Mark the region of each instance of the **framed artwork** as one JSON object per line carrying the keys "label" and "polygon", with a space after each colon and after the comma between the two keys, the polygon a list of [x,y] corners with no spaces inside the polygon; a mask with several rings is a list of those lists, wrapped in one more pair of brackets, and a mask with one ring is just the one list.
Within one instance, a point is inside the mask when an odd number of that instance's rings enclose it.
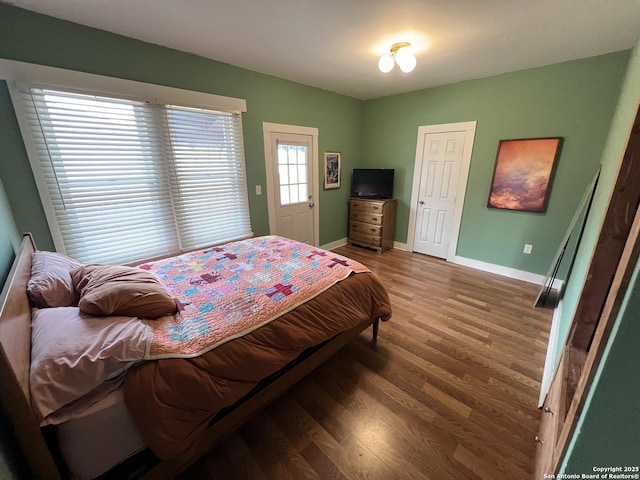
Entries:
{"label": "framed artwork", "polygon": [[341,152],[324,152],[324,189],[335,189],[340,187],[341,183]]}
{"label": "framed artwork", "polygon": [[488,207],[493,208],[514,210],[541,213],[545,212],[554,168],[560,153],[562,137],[549,137],[544,138],[500,140],[497,153],[493,177],[488,202]]}

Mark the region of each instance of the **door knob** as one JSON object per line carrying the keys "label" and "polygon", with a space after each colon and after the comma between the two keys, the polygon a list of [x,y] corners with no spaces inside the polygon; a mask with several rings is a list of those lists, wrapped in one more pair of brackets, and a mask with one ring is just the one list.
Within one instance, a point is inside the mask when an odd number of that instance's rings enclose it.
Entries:
{"label": "door knob", "polygon": [[543,444],[544,442],[537,434],[534,438],[534,441],[538,443]]}
{"label": "door knob", "polygon": [[421,200],[422,201],[417,202],[421,205],[424,205],[425,202]]}
{"label": "door knob", "polygon": [[309,207],[312,208],[315,206],[315,203],[311,202],[313,203],[309,203]]}

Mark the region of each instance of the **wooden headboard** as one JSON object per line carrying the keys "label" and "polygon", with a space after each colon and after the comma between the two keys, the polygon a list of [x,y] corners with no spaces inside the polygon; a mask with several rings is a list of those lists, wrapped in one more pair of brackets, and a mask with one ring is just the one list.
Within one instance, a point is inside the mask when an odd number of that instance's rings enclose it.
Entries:
{"label": "wooden headboard", "polygon": [[31,347],[31,311],[26,289],[31,269],[32,256],[36,249],[35,244],[30,234],[26,234],[18,251],[0,297],[0,385],[0,402],[13,426],[20,447],[35,477],[42,479],[59,479],[60,475],[52,455],[43,437],[30,404],[29,374]]}

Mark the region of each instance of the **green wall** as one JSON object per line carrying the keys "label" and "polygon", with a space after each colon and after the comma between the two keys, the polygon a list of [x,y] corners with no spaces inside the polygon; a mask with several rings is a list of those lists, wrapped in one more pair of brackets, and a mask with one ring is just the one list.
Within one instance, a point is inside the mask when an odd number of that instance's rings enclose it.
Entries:
{"label": "green wall", "polygon": [[[640,362],[640,350],[637,343],[640,338],[640,264],[636,264],[633,278],[630,284],[602,358],[599,364],[575,433],[562,464],[561,473],[592,473],[593,466],[640,466],[640,377],[637,366]],[[576,305],[586,274],[618,168],[624,154],[628,137],[640,100],[640,38],[631,54],[626,76],[602,159],[603,166],[602,179],[597,190],[591,215],[587,223],[584,239],[579,249],[575,267],[567,286],[563,311],[566,331]]]}
{"label": "green wall", "polygon": [[[395,187],[399,203],[396,240],[406,242],[418,127],[424,125],[471,121],[477,121],[477,126],[457,251],[460,256],[539,274],[546,274],[554,255],[584,191],[599,162],[628,58],[628,51],[454,84],[365,102],[364,111],[363,163],[371,166],[396,168],[398,175]],[[499,139],[539,137],[562,136],[565,140],[551,189],[547,213],[539,214],[492,209],[486,207]],[[533,254],[523,254],[524,243],[533,244]]]}
{"label": "green wall", "polygon": [[629,286],[625,300],[599,367],[574,436],[563,462],[561,473],[574,474],[593,473],[593,467],[604,466],[640,466],[640,377],[636,366],[640,363],[640,350],[637,343],[640,338],[640,264],[636,264],[633,280]]}
{"label": "green wall", "polygon": [[10,211],[2,182],[0,180],[0,284],[4,285],[7,276],[14,258],[14,252],[19,246],[19,236],[16,229],[13,218]]}
{"label": "green wall", "polygon": [[40,248],[48,250],[53,250],[53,244],[40,200],[37,192],[35,183],[12,105],[6,83],[0,79],[0,128],[0,177],[3,181],[15,219],[20,221],[16,222],[19,232],[31,232]]}
{"label": "green wall", "polygon": [[[22,61],[198,91],[247,99],[247,110],[243,119],[250,211],[253,231],[258,235],[268,234],[268,219],[262,122],[271,122],[315,127],[319,128],[319,174],[322,167],[322,151],[341,151],[343,155],[343,172],[349,172],[360,158],[362,101],[250,71],[200,57],[38,14],[0,3],[0,58]],[[3,154],[0,171],[19,231],[32,231],[40,248],[52,250],[53,244],[48,229],[5,84],[0,81],[0,144]],[[344,182],[340,189],[324,191],[320,189],[320,244],[347,237],[348,182]],[[257,183],[263,186],[263,196],[256,196],[254,187]]]}
{"label": "green wall", "polygon": [[[630,58],[622,91],[619,98],[615,115],[611,124],[611,128],[601,160],[602,166],[601,176],[595,194],[590,216],[587,222],[583,239],[575,263],[571,280],[567,283],[563,303],[559,339],[563,340],[566,336],[577,305],[577,301],[581,292],[588,268],[591,255],[594,249],[618,168],[624,153],[628,136],[640,99],[640,43],[635,46]],[[556,364],[559,359],[563,342],[559,341],[556,355]]]}

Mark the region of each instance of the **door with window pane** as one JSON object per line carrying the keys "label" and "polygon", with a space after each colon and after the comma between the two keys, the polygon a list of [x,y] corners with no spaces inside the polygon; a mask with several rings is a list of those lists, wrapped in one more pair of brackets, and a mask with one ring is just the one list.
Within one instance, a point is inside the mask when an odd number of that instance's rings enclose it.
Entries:
{"label": "door with window pane", "polygon": [[312,139],[309,135],[277,134],[272,140],[273,158],[277,160],[273,163],[275,184],[274,189],[274,194],[276,210],[276,234],[309,244],[314,244],[314,228],[313,209],[315,205],[313,199],[310,181],[311,177],[309,170]]}

